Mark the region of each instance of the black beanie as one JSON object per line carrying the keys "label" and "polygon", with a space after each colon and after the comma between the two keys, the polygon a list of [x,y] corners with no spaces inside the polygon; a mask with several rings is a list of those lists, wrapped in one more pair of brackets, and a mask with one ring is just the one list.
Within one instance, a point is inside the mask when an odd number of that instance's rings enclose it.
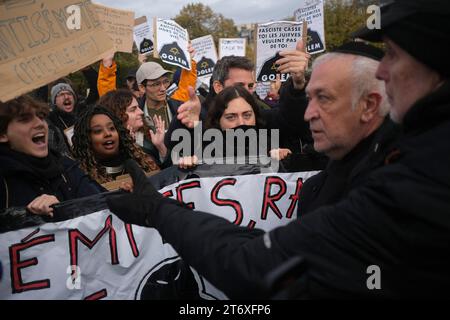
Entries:
{"label": "black beanie", "polygon": [[347,42],[332,50],[332,52],[344,53],[349,54],[363,56],[380,62],[384,55],[384,51],[378,48],[360,41],[351,41]]}

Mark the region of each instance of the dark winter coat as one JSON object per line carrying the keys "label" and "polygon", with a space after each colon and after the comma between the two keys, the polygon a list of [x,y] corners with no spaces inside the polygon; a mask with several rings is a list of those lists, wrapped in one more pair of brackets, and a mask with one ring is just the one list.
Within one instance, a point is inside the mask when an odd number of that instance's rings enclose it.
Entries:
{"label": "dark winter coat", "polygon": [[55,152],[53,155],[61,164],[61,173],[54,178],[43,177],[35,172],[28,166],[7,154],[6,155],[0,147],[0,210],[9,207],[24,207],[37,197],[43,194],[54,195],[60,202],[90,195],[104,191],[104,189],[82,172],[74,161],[68,158],[58,156]]}
{"label": "dark winter coat", "polygon": [[[417,102],[407,113],[404,119],[404,134],[394,144],[394,151],[384,158],[386,165],[373,171],[363,183],[349,193],[345,199],[334,205],[322,207],[312,213],[268,233],[236,226],[221,218],[205,213],[190,211],[170,201],[165,201],[152,213],[150,220],[166,241],[170,243],[185,261],[231,298],[262,298],[261,280],[269,272],[292,257],[300,256],[306,261],[308,282],[304,289],[314,298],[377,297],[381,298],[412,297],[449,297],[450,279],[449,275],[450,265],[450,151],[448,139],[450,135],[450,83],[446,82],[440,89]],[[376,273],[378,269],[379,285],[372,278]]]}
{"label": "dark winter coat", "polygon": [[330,161],[325,169],[316,175],[308,179],[303,185],[299,197],[301,200],[299,204],[297,217],[300,218],[305,214],[322,206],[336,203],[344,198],[353,189],[365,180],[370,173],[375,169],[383,165],[385,153],[389,148],[395,139],[399,137],[400,133],[400,127],[392,122],[388,117],[380,127],[356,146],[341,160]]}

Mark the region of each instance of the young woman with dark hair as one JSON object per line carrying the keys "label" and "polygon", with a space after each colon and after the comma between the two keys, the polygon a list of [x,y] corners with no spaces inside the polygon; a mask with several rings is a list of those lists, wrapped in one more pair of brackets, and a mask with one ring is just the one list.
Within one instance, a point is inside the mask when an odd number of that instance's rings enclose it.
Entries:
{"label": "young woman with dark hair", "polygon": [[[206,130],[211,129],[220,129],[224,135],[224,142],[226,137],[226,130],[232,130],[241,129],[245,131],[249,129],[269,129],[264,118],[262,117],[260,109],[255,99],[243,85],[234,85],[223,89],[216,97],[209,109],[206,119]],[[271,149],[270,146],[267,146],[270,151],[270,156],[279,160],[286,158],[291,152],[289,149]],[[197,160],[195,156],[191,157],[189,156],[180,158],[179,165],[182,168],[188,168],[195,164]],[[249,155],[248,152],[251,148],[251,145],[259,145],[258,141],[249,141],[246,145],[246,154]],[[225,143],[231,143],[229,140]]]}
{"label": "young woman with dark hair", "polygon": [[261,129],[265,127],[265,123],[260,114],[259,107],[256,101],[250,93],[242,85],[237,85],[226,88],[216,96],[216,99],[209,109],[206,120],[206,129],[214,128],[223,130],[235,128],[242,125],[254,126]]}

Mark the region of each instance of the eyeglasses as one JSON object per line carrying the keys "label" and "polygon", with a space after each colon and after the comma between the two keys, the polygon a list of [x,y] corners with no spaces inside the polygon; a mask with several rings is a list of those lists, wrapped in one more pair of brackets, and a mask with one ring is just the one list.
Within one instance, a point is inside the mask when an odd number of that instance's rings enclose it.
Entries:
{"label": "eyeglasses", "polygon": [[165,79],[165,80],[153,82],[154,83],[147,83],[147,86],[153,89],[160,88],[161,84],[162,85],[166,88],[170,85],[170,81],[169,79]]}

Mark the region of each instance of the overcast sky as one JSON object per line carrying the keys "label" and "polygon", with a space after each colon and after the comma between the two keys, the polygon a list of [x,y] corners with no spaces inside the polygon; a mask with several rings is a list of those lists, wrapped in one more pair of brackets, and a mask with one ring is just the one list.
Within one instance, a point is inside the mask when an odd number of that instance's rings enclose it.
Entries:
{"label": "overcast sky", "polygon": [[233,19],[236,24],[260,22],[267,22],[273,20],[280,20],[293,15],[294,11],[299,7],[299,0],[205,0],[199,1],[173,0],[94,0],[92,1],[113,7],[131,10],[135,12],[135,18],[144,15],[149,17],[174,18],[184,6],[190,3],[202,3],[211,7],[214,12],[221,13],[224,17]]}

